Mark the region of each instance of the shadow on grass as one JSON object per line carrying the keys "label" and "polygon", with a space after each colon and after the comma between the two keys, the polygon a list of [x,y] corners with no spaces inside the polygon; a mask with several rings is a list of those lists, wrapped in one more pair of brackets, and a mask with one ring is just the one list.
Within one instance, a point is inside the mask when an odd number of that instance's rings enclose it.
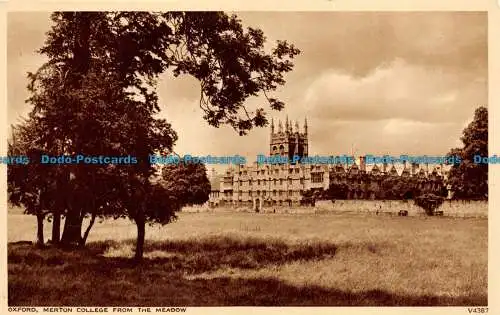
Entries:
{"label": "shadow on grass", "polygon": [[[257,269],[272,265],[278,265],[300,260],[306,261],[330,258],[335,255],[337,247],[333,244],[319,242],[308,244],[289,245],[280,240],[265,240],[253,238],[234,238],[226,236],[218,236],[199,239],[155,242],[151,241],[145,242],[144,263],[140,268],[160,268],[164,272],[181,272],[185,274],[195,274],[225,268]],[[44,250],[34,249],[26,244],[9,244],[9,263],[14,263],[33,266],[38,265],[65,265],[66,271],[70,272],[73,267],[77,273],[83,268],[137,268],[131,259],[136,240],[118,241],[104,241],[91,243],[84,249],[69,251],[52,248],[48,248]],[[82,256],[86,256],[84,260],[80,260]]]}
{"label": "shadow on grass", "polygon": [[224,268],[247,268],[255,269],[302,260],[316,260],[334,257],[337,249],[335,245],[322,243],[291,245],[278,241],[251,239],[235,239],[227,237],[216,237],[201,240],[148,242],[145,248],[146,260],[141,266],[135,267],[129,258],[119,257],[107,257],[110,252],[117,254],[122,250],[133,245],[133,241],[117,242],[112,241],[92,243],[85,250],[65,251],[53,248],[39,249],[26,244],[9,244],[8,252],[9,270],[9,294],[8,301],[10,306],[149,306],[388,306],[487,305],[487,297],[481,295],[464,297],[409,296],[374,290],[358,293],[347,292],[315,286],[294,286],[275,278],[237,279],[227,277],[187,280],[186,275]]}

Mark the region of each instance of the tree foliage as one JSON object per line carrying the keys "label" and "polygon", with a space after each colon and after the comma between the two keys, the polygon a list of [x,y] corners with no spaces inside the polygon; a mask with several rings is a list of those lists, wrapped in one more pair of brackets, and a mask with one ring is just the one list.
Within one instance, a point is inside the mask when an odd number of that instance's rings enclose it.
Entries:
{"label": "tree foliage", "polygon": [[8,165],[7,171],[8,193],[8,199],[11,204],[24,208],[26,214],[36,215],[37,219],[37,244],[44,245],[43,223],[46,216],[50,214],[50,209],[56,207],[54,196],[56,195],[54,179],[59,175],[54,173],[54,169],[44,168],[39,163],[31,163],[29,162],[40,158],[40,154],[45,150],[35,141],[38,134],[43,131],[43,126],[36,124],[33,119],[29,119],[20,125],[12,126],[12,137],[8,144],[8,155],[17,158],[24,157],[28,159],[21,163],[18,162]]}
{"label": "tree foliage", "polygon": [[[249,109],[244,105],[247,98],[263,94],[272,109],[281,110],[285,103],[268,95],[285,82],[284,75],[293,69],[292,60],[300,51],[286,41],[279,41],[269,53],[264,50],[265,36],[261,30],[253,28],[245,29],[237,17],[220,12],[54,12],[51,17],[54,23],[40,52],[50,60],[34,73],[29,74],[29,102],[33,107],[31,115],[44,129],[33,132],[37,145],[50,155],[71,154],[121,156],[130,155],[137,157],[138,163],[129,165],[54,165],[46,181],[54,183],[54,191],[65,191],[64,197],[53,197],[60,206],[51,208],[54,217],[66,216],[62,244],[84,244],[90,230],[81,235],[83,217],[90,215],[93,223],[97,216],[130,217],[138,226],[137,259],[141,258],[146,222],[169,222],[180,205],[203,200],[206,186],[199,168],[169,169],[174,175],[165,177],[167,183],[174,181],[176,176],[187,177],[198,182],[191,186],[181,183],[169,186],[154,181],[156,169],[148,162],[148,155],[171,153],[178,136],[166,120],[157,118],[160,108],[156,82],[160,74],[170,69],[176,75],[191,75],[200,81],[200,107],[203,111],[205,120],[212,126],[230,125],[242,136],[252,128],[268,124],[264,108]],[[21,195],[29,195],[29,189],[19,185],[18,190]],[[179,187],[188,188],[184,192]]]}
{"label": "tree foliage", "polygon": [[326,199],[351,199],[355,192],[362,196],[362,199],[368,199],[372,197],[376,199],[401,200],[413,199],[418,196],[427,193],[434,193],[438,195],[445,195],[443,178],[432,174],[428,177],[421,177],[417,175],[409,176],[392,176],[388,174],[373,174],[359,173],[355,175],[351,175],[344,173],[330,173],[330,183],[329,187],[325,192]]}
{"label": "tree foliage", "polygon": [[480,107],[475,110],[474,119],[463,131],[461,139],[463,146],[462,148],[455,148],[450,151],[449,156],[456,156],[461,159],[461,163],[453,165],[450,171],[448,181],[454,192],[454,198],[463,199],[487,199],[488,193],[488,164],[474,162],[474,156],[477,155],[484,157],[488,157],[488,110],[484,107]]}
{"label": "tree foliage", "polygon": [[437,209],[441,206],[444,201],[444,197],[440,196],[430,193],[427,194],[424,194],[419,196],[415,198],[415,204],[425,210],[426,214],[431,216],[434,215],[436,209]]}
{"label": "tree foliage", "polygon": [[207,176],[207,173],[205,165],[200,163],[185,163],[173,164],[169,164],[162,168],[162,182],[169,194],[173,198],[180,200],[186,205],[198,205],[203,204],[208,201],[211,188],[210,182]]}
{"label": "tree foliage", "polygon": [[345,183],[332,182],[329,186],[327,190],[325,192],[325,196],[327,199],[336,200],[338,199],[343,200],[348,198],[348,194],[349,188],[347,184]]}

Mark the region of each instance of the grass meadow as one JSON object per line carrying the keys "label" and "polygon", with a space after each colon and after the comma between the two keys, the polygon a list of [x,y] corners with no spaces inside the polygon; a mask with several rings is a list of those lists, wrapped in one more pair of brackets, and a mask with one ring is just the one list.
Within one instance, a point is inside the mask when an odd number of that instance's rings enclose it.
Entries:
{"label": "grass meadow", "polygon": [[[37,249],[30,245],[15,242],[34,239],[36,234],[36,218],[18,213],[10,213],[8,223],[8,259],[9,305],[94,306],[341,306],[426,306],[448,305],[457,306],[487,305],[488,251],[488,219],[474,219],[431,217],[399,217],[351,214],[303,214],[211,213],[180,213],[178,221],[162,227],[148,227],[146,234],[145,263],[139,267],[133,267],[130,261],[134,250],[135,225],[127,220],[107,221],[96,224],[90,234],[87,248],[72,252],[51,248]],[[46,236],[50,236],[50,223],[46,223]]]}

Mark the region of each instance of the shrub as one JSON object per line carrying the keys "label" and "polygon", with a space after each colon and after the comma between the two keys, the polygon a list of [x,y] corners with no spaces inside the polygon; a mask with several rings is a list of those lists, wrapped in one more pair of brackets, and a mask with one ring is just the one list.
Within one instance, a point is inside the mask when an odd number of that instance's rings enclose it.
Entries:
{"label": "shrub", "polygon": [[426,214],[431,216],[434,215],[435,210],[441,206],[444,201],[444,197],[440,196],[430,193],[426,194],[424,194],[419,196],[415,198],[415,204],[425,210]]}

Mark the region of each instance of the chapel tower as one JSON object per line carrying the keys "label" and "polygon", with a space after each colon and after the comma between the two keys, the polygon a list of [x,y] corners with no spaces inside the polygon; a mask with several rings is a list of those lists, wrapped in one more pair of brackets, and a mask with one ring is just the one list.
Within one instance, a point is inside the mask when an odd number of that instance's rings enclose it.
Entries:
{"label": "chapel tower", "polygon": [[305,119],[304,126],[304,131],[300,133],[298,122],[292,123],[287,116],[284,127],[281,121],[278,121],[278,126],[276,131],[273,119],[271,122],[270,149],[269,155],[275,156],[273,155],[288,156],[292,160],[293,156],[297,155],[301,157],[308,157],[308,132],[307,119]]}

